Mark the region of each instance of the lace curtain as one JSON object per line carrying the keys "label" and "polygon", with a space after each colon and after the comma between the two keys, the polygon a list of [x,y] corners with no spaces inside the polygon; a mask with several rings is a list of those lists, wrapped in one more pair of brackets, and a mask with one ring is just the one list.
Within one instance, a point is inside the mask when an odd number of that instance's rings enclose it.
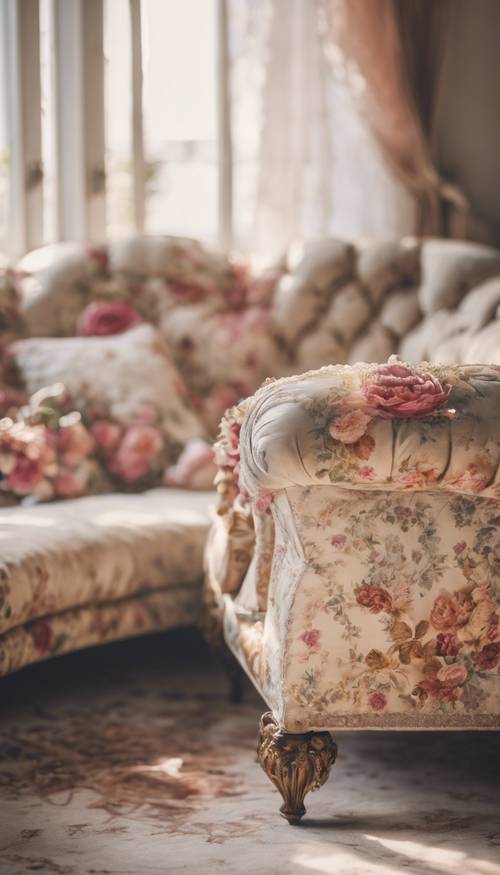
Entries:
{"label": "lace curtain", "polygon": [[244,252],[252,251],[265,258],[277,257],[292,240],[329,235],[345,238],[402,236],[415,228],[415,203],[408,191],[390,174],[369,128],[358,112],[351,73],[328,35],[327,0],[228,0],[231,77],[231,103],[234,173],[235,247]]}

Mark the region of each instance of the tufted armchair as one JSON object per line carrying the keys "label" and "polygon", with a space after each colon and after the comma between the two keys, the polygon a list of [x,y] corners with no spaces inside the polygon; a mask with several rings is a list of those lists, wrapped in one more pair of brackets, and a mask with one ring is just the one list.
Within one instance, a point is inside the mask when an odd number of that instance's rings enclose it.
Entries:
{"label": "tufted armchair", "polygon": [[219,507],[206,550],[206,597],[222,618],[224,639],[270,708],[260,722],[259,761],[284,798],[281,814],[294,824],[304,815],[304,794],[325,782],[337,751],[329,733],[338,729],[491,729],[500,727],[500,474],[500,367],[481,365],[441,366],[424,364],[412,366],[394,356],[384,365],[329,366],[297,376],[269,381],[259,391],[226,414],[217,446]]}

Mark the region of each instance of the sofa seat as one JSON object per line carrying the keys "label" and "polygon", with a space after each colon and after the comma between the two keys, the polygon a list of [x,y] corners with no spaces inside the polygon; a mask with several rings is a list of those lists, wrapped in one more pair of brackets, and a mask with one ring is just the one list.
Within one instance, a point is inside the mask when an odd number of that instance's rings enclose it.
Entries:
{"label": "sofa seat", "polygon": [[49,656],[123,637],[193,623],[199,609],[203,549],[209,524],[209,506],[213,499],[212,493],[169,489],[155,489],[139,494],[109,494],[28,507],[3,508],[0,512],[0,675]]}

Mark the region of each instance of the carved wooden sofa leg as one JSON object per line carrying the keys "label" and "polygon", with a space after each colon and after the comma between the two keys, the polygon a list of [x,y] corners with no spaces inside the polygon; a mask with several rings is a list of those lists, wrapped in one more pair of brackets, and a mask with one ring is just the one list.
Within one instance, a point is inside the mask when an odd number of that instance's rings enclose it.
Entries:
{"label": "carved wooden sofa leg", "polygon": [[292,826],[298,824],[306,811],[303,801],[307,792],[317,789],[325,783],[337,755],[337,747],[329,732],[309,732],[302,734],[290,734],[280,730],[271,712],[267,712],[261,717],[257,750],[259,763],[281,794],[284,803],[279,810]]}

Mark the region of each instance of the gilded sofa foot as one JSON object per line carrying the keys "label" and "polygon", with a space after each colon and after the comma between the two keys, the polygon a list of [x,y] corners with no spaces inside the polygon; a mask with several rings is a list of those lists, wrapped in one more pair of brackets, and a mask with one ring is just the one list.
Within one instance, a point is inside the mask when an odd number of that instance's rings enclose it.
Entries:
{"label": "gilded sofa foot", "polygon": [[292,826],[298,824],[305,813],[304,798],[309,791],[317,789],[325,783],[337,755],[337,746],[328,732],[309,732],[302,734],[290,734],[280,730],[271,712],[267,712],[261,717],[257,750],[259,763],[281,794],[284,803],[279,810]]}

